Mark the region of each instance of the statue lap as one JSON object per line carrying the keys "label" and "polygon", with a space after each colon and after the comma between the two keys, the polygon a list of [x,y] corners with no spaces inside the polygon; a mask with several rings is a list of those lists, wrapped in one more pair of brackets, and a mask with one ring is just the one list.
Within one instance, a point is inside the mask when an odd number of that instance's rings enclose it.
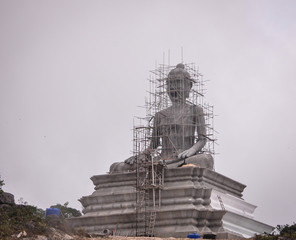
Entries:
{"label": "statue lap", "polygon": [[[201,153],[201,154],[194,155],[185,159],[185,165],[188,164],[192,164],[197,166],[195,167],[205,168],[209,168],[207,169],[213,170],[214,164],[214,160],[211,154],[205,154]],[[168,168],[175,168],[179,166],[183,161],[182,159],[181,161],[176,163],[170,164],[167,165]]]}
{"label": "statue lap", "polygon": [[[185,160],[185,164],[192,164],[197,166],[195,167],[205,168],[209,168],[207,169],[213,170],[214,161],[212,155],[208,154],[204,154],[202,153],[186,158]],[[123,172],[134,171],[136,167],[135,164],[131,164],[124,162],[114,162],[110,167],[110,173]],[[175,168],[179,167],[183,160],[181,160],[177,162],[172,164],[167,164],[167,167],[170,168]]]}

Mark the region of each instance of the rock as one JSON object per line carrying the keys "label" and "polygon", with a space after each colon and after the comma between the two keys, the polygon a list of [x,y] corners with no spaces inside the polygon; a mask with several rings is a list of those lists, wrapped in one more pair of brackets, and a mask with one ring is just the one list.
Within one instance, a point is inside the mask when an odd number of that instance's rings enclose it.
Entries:
{"label": "rock", "polygon": [[40,235],[39,235],[34,239],[37,240],[48,240],[46,236]]}
{"label": "rock", "polygon": [[14,195],[10,193],[5,192],[1,192],[3,193],[0,193],[0,205],[5,204],[13,205],[15,204]]}
{"label": "rock", "polygon": [[7,204],[0,204],[0,210],[3,209],[10,209],[13,207],[11,205]]}
{"label": "rock", "polygon": [[67,234],[66,233],[63,237],[64,240],[72,240],[73,238],[73,237]]}
{"label": "rock", "polygon": [[27,235],[26,231],[22,231],[24,232],[20,232],[16,237],[18,238],[22,238],[27,236]]}
{"label": "rock", "polygon": [[50,232],[49,234],[50,238],[48,239],[53,240],[71,240],[75,239],[73,237],[54,228],[50,228]]}

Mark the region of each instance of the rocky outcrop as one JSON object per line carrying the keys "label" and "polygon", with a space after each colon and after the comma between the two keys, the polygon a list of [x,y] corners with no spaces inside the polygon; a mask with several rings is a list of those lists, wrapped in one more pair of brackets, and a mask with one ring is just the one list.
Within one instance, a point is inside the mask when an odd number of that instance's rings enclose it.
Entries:
{"label": "rocky outcrop", "polygon": [[14,195],[10,193],[4,192],[0,192],[0,205],[13,205],[15,204]]}

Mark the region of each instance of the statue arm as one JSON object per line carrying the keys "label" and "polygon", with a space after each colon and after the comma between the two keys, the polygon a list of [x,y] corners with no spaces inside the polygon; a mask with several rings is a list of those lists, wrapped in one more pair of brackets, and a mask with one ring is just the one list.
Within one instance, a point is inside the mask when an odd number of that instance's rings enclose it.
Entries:
{"label": "statue arm", "polygon": [[192,156],[197,154],[198,152],[202,150],[202,149],[205,145],[207,140],[206,137],[206,131],[205,120],[203,110],[201,107],[197,106],[196,105],[195,114],[195,123],[198,136],[197,142],[190,148],[184,151],[178,155],[179,160],[180,159],[184,159]]}
{"label": "statue arm", "polygon": [[159,124],[159,115],[160,114],[156,113],[153,121],[153,127],[151,140],[150,145],[150,149],[155,149],[160,145],[160,141],[159,126],[158,128]]}
{"label": "statue arm", "polygon": [[197,142],[194,144],[195,150],[196,148],[196,153],[202,150],[202,149],[205,145],[207,141],[206,134],[207,134],[206,129],[205,119],[203,109],[200,107],[197,108],[196,121],[196,126],[197,130],[198,138]]}
{"label": "statue arm", "polygon": [[[153,126],[152,135],[150,143],[150,146],[141,153],[140,152],[139,157],[142,153],[145,154],[149,154],[152,149],[156,149],[160,144],[159,133],[158,125],[159,127],[159,115],[157,112],[155,116],[153,119]],[[136,160],[135,156],[132,156],[130,157],[123,162],[130,165],[132,165],[136,163]]]}

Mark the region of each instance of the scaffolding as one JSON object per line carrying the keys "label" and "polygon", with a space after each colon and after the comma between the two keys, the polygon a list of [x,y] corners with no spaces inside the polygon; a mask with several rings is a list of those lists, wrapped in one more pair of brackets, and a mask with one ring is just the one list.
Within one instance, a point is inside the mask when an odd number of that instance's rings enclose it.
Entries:
{"label": "scaffolding", "polygon": [[[190,74],[191,80],[193,84],[189,94],[189,96],[186,100],[186,103],[191,106],[200,106],[203,110],[203,116],[205,120],[204,124],[206,129],[206,134],[205,138],[208,140],[202,150],[202,152],[210,154],[215,155],[215,147],[214,149],[216,138],[215,140],[214,121],[214,111],[213,107],[205,101],[205,91],[206,93],[205,84],[206,81],[203,76],[196,67],[194,63],[185,64],[185,70]],[[148,80],[149,82],[149,89],[148,93],[149,95],[145,102],[146,118],[142,118],[144,119],[151,130],[153,127],[153,120],[156,114],[162,111],[171,107],[172,105],[167,89],[167,83],[168,75],[171,70],[175,68],[175,66],[160,64],[158,67],[151,71],[151,74]],[[198,140],[198,135],[196,130],[194,136],[195,140]],[[193,126],[197,123],[192,123]]]}
{"label": "scaffolding", "polygon": [[[164,171],[167,162],[177,159],[179,154],[190,146],[192,146],[202,137],[207,140],[203,147],[198,153],[203,154],[211,154],[213,157],[215,153],[214,147],[215,139],[213,107],[204,101],[205,89],[205,81],[194,64],[191,63],[183,65],[185,70],[190,74],[190,89],[189,94],[184,91],[175,91],[176,86],[170,86],[168,75],[176,66],[161,64],[151,71],[149,79],[149,87],[148,96],[145,100],[146,117],[139,119],[140,123],[133,128],[133,155],[136,160],[136,190],[137,194],[136,201],[136,236],[153,236],[157,213],[161,206],[161,191],[164,185]],[[184,98],[187,101],[180,107],[174,107],[171,99],[174,97],[182,97],[181,94],[187,94]],[[186,89],[186,81],[181,81],[177,87],[180,89]]]}
{"label": "scaffolding", "polygon": [[136,236],[153,236],[156,217],[157,212],[161,206],[161,191],[164,185],[164,164],[160,161],[155,161],[154,159],[158,153],[154,153],[149,150],[148,145],[149,140],[148,135],[150,131],[149,127],[142,126],[134,127],[134,144],[136,164],[136,188],[137,192],[136,197]]}

